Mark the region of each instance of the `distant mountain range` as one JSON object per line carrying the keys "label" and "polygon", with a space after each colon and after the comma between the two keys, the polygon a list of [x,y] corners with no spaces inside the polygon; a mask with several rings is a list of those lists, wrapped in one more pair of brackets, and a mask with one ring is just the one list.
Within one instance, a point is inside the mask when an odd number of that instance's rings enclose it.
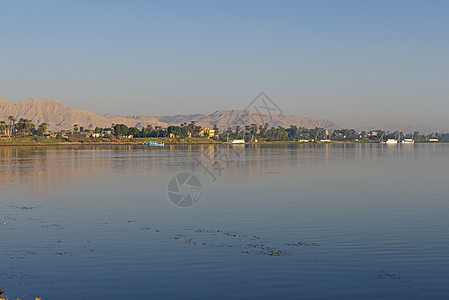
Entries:
{"label": "distant mountain range", "polygon": [[109,127],[113,124],[125,124],[131,127],[145,127],[149,125],[165,127],[195,121],[197,125],[211,128],[216,125],[223,130],[229,127],[242,126],[253,124],[261,125],[268,123],[270,127],[275,126],[290,127],[291,124],[300,127],[312,128],[319,127],[330,129],[339,129],[339,125],[329,120],[287,115],[286,114],[269,116],[252,111],[238,110],[223,110],[208,114],[177,115],[169,116],[118,116],[106,114],[98,114],[85,110],[73,108],[65,105],[58,100],[40,99],[31,99],[17,103],[11,102],[4,99],[0,99],[0,120],[5,120],[8,124],[8,116],[13,116],[18,119],[23,118],[29,119],[37,126],[42,123],[47,123],[50,130],[65,130],[72,129],[74,124],[91,129],[98,127],[104,128]]}

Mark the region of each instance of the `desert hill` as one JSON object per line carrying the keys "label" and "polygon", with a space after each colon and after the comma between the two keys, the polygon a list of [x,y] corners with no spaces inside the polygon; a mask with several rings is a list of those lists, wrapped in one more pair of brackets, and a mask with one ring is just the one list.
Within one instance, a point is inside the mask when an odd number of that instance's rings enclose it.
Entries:
{"label": "desert hill", "polygon": [[212,127],[214,124],[223,129],[230,127],[234,127],[238,125],[243,126],[253,124],[263,125],[267,122],[271,128],[273,126],[276,127],[281,126],[287,129],[291,125],[295,125],[299,127],[313,128],[318,127],[329,129],[333,129],[340,128],[340,126],[333,122],[323,119],[317,119],[306,117],[293,116],[284,114],[280,115],[274,114],[270,116],[253,111],[235,110],[220,110],[210,114],[178,115],[157,117],[153,117],[159,121],[170,124],[176,124],[189,123],[190,121],[194,121],[199,125],[203,127]]}
{"label": "desert hill", "polygon": [[131,126],[146,126],[151,123],[154,126],[164,126],[165,124],[161,123],[155,119],[150,117],[146,118],[143,117],[138,120],[120,116],[111,116],[98,114],[85,110],[73,108],[65,105],[58,100],[50,99],[31,99],[17,103],[11,102],[0,98],[0,120],[4,120],[8,123],[8,116],[13,116],[17,119],[22,118],[30,119],[37,126],[42,123],[47,123],[50,130],[57,130],[72,129],[74,124],[92,129],[96,127],[101,127],[103,128],[110,127],[112,123],[118,124],[122,123]]}
{"label": "desert hill", "polygon": [[270,127],[275,126],[289,127],[291,125],[309,128],[320,127],[330,129],[336,129],[340,126],[329,120],[287,115],[274,115],[270,116],[256,113],[252,111],[234,110],[226,110],[216,111],[210,114],[199,114],[164,116],[151,117],[149,116],[118,116],[94,113],[87,110],[78,109],[67,106],[57,100],[51,99],[31,99],[16,103],[8,101],[4,99],[0,99],[0,120],[5,120],[8,124],[8,116],[13,116],[17,119],[24,118],[29,119],[37,126],[42,123],[47,123],[50,130],[57,130],[72,129],[74,124],[91,129],[98,127],[106,128],[111,126],[111,124],[124,124],[135,127],[145,127],[148,125],[165,127],[171,125],[178,125],[184,123],[189,123],[194,120],[197,125],[210,128],[216,125],[223,130],[228,127],[243,126],[253,124],[261,124],[268,123]]}

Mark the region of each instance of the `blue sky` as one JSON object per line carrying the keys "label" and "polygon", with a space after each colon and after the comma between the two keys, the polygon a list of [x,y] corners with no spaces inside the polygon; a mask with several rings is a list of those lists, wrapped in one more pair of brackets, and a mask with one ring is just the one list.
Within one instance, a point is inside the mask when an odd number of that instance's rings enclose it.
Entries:
{"label": "blue sky", "polygon": [[389,127],[404,128],[411,125],[449,130],[447,114],[449,107],[449,1],[415,1],[411,0],[367,1],[90,1],[28,1],[0,0],[0,98],[18,102],[30,98],[53,98],[73,107],[114,114],[156,115],[186,113],[208,113],[222,109],[243,109],[261,91],[265,92],[288,114],[327,118],[348,127]]}

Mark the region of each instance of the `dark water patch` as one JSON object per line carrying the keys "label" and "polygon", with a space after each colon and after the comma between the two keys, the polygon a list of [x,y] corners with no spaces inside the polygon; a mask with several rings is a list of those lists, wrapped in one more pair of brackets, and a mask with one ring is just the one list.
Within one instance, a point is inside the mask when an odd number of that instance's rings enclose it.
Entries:
{"label": "dark water patch", "polygon": [[149,226],[144,226],[146,227],[142,227],[138,228],[141,230],[148,231],[160,232],[160,230],[156,229],[153,228]]}
{"label": "dark water patch", "polygon": [[186,245],[198,245],[207,246],[213,248],[227,248],[232,249],[237,253],[251,255],[284,256],[293,254],[292,252],[279,248],[271,242],[271,238],[266,238],[259,235],[249,234],[235,230],[209,229],[200,228],[195,226],[192,230],[193,234],[189,235],[177,234],[174,239],[181,241]]}
{"label": "dark water patch", "polygon": [[394,272],[390,270],[391,271],[387,271],[381,270],[377,272],[372,272],[371,275],[375,278],[380,280],[404,282],[408,282],[411,280],[406,279],[400,274]]}
{"label": "dark water patch", "polygon": [[261,255],[278,256],[291,255],[292,253],[287,251],[281,250],[274,247],[269,246],[262,243],[258,243],[256,244],[249,244],[245,245],[246,250],[242,250],[242,254],[243,253],[251,255]]}
{"label": "dark water patch", "polygon": [[284,245],[295,247],[303,247],[301,246],[310,247],[316,247],[320,246],[320,244],[315,242],[306,242],[300,241],[298,242],[294,242],[284,243]]}
{"label": "dark water patch", "polygon": [[41,225],[42,228],[49,228],[60,229],[64,229],[61,225],[55,224],[50,224],[46,225]]}
{"label": "dark water patch", "polygon": [[15,209],[19,209],[25,211],[29,211],[42,207],[38,205],[39,206],[19,206],[11,205],[11,207]]}

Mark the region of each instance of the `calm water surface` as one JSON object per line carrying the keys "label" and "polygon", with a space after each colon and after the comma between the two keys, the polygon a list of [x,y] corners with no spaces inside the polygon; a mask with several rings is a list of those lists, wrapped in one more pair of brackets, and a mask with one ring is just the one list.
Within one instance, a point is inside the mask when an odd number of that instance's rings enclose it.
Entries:
{"label": "calm water surface", "polygon": [[[8,298],[26,296],[47,299],[215,299],[219,298],[290,299],[368,298],[449,299],[449,144],[384,145],[362,144],[293,145],[204,146],[169,146],[164,148],[135,146],[33,147],[0,147],[0,287]],[[198,177],[202,187],[201,196],[197,204],[189,208],[175,207],[167,197],[167,183],[178,173],[190,173]],[[180,194],[190,191],[183,185]]]}

